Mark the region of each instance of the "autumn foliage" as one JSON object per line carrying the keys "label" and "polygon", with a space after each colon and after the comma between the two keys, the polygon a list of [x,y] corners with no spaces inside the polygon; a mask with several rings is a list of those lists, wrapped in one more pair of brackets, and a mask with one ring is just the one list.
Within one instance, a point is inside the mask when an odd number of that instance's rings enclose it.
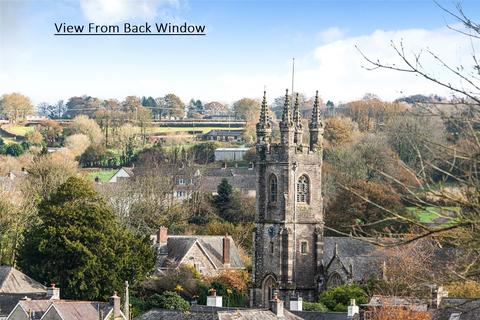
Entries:
{"label": "autumn foliage", "polygon": [[365,315],[365,319],[378,320],[431,320],[432,316],[430,312],[426,311],[417,311],[402,307],[390,306],[386,306],[379,308],[375,308],[371,311],[367,311]]}

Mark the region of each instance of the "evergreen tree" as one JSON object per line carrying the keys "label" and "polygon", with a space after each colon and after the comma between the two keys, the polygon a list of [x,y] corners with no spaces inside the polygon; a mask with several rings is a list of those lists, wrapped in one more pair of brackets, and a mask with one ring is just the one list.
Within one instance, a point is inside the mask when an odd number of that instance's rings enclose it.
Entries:
{"label": "evergreen tree", "polygon": [[217,195],[214,199],[214,203],[218,211],[218,215],[223,219],[230,222],[239,222],[245,220],[246,216],[243,211],[244,207],[241,201],[241,197],[238,191],[237,193],[229,183],[227,179],[224,178],[218,186],[217,189]]}
{"label": "evergreen tree", "polygon": [[228,180],[224,178],[221,182],[217,187],[217,194],[214,199],[214,203],[220,217],[226,219],[230,215],[229,210],[230,212],[232,207],[233,193],[233,187],[229,184]]}
{"label": "evergreen tree", "polygon": [[16,157],[19,156],[23,154],[25,150],[24,146],[20,144],[14,143],[15,144],[11,144],[6,147],[5,152],[8,156],[9,155]]}
{"label": "evergreen tree", "polygon": [[44,200],[39,206],[39,223],[25,232],[23,245],[20,249],[18,264],[22,270],[32,277],[46,284],[55,283],[62,288],[62,297],[71,299],[104,300],[115,291],[121,291],[125,280],[134,283],[144,278],[153,269],[155,258],[148,237],[142,238],[134,235],[119,225],[112,211],[86,180],[71,176],[48,200]]}

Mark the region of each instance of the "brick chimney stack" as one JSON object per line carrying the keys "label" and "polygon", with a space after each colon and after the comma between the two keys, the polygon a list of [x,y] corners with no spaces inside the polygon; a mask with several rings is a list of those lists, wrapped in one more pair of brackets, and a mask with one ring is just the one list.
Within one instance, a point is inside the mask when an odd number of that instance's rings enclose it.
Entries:
{"label": "brick chimney stack", "polygon": [[223,261],[224,267],[230,267],[230,239],[228,235],[229,234],[226,234],[223,239]]}
{"label": "brick chimney stack", "polygon": [[157,234],[157,243],[162,244],[166,244],[168,239],[168,228],[163,226],[161,226],[158,231]]}
{"label": "brick chimney stack", "polygon": [[113,308],[113,319],[116,319],[121,316],[121,309],[120,305],[121,303],[120,298],[117,294],[117,292],[114,292],[113,296],[110,297],[110,304]]}

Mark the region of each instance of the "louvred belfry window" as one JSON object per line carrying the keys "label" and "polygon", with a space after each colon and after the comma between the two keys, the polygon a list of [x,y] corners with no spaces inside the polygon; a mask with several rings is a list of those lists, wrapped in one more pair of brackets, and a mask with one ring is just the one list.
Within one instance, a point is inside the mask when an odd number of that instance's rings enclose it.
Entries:
{"label": "louvred belfry window", "polygon": [[276,176],[272,174],[270,177],[269,182],[269,202],[271,203],[275,203],[277,200],[277,180]]}
{"label": "louvred belfry window", "polygon": [[310,186],[309,179],[306,175],[302,175],[298,180],[297,185],[297,202],[302,203],[306,203],[308,204],[310,200]]}

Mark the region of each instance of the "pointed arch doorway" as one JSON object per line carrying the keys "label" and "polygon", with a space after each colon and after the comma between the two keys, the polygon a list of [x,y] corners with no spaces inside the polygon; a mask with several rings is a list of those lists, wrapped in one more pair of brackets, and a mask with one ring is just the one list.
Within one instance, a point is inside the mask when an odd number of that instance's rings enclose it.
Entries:
{"label": "pointed arch doorway", "polygon": [[268,309],[270,301],[273,297],[274,291],[274,289],[276,285],[276,280],[274,276],[272,275],[267,275],[264,279],[262,283],[262,299],[263,307]]}

